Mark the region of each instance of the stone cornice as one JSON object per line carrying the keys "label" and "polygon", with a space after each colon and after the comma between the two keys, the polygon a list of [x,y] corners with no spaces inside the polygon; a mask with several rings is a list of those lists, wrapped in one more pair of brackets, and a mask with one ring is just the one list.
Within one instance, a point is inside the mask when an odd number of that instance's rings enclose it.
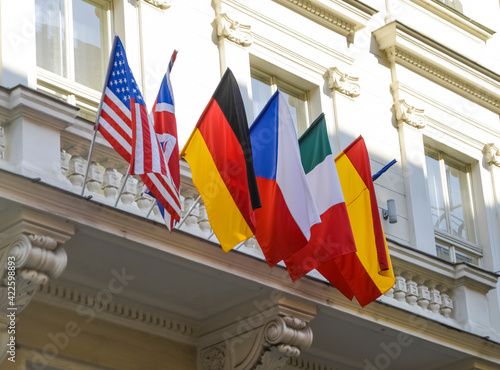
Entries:
{"label": "stone cornice", "polygon": [[370,18],[376,11],[366,6],[361,7],[352,5],[347,2],[338,0],[332,0],[327,2],[315,0],[273,0],[276,2],[288,7],[293,10],[345,36],[353,34],[366,26],[366,24]]}
{"label": "stone cornice", "polygon": [[397,22],[392,22],[373,32],[380,49],[386,51],[388,58],[413,70],[431,80],[495,112],[500,114],[500,76],[457,53],[437,43],[417,32]]}
{"label": "stone cornice", "polygon": [[63,130],[73,123],[76,117],[78,110],[76,107],[22,85],[19,85],[8,90],[2,90],[7,94],[2,94],[2,98],[0,101],[0,125],[3,126],[20,117],[24,117],[34,121],[34,120],[57,130]]}
{"label": "stone cornice", "polygon": [[49,283],[42,286],[36,299],[38,301],[55,304],[63,308],[72,308],[82,305],[94,310],[98,313],[100,318],[114,322],[118,322],[133,328],[171,339],[176,339],[188,343],[194,343],[195,338],[199,335],[199,327],[180,320],[167,317],[157,312],[151,311],[144,307],[112,301],[104,304],[98,300],[98,294],[90,294],[71,287],[53,283]]}
{"label": "stone cornice", "polygon": [[435,0],[411,0],[415,3],[421,6],[428,11],[429,11],[446,20],[455,26],[484,41],[486,41],[492,37],[495,33],[495,31],[483,26],[460,13],[444,5],[441,1]]}

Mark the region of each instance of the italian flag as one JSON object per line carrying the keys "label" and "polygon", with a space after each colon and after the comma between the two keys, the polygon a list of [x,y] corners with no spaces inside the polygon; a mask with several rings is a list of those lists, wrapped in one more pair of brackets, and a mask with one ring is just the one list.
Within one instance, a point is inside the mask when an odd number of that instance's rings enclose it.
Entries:
{"label": "italian flag", "polygon": [[356,252],[356,247],[335,163],[335,159],[332,153],[328,138],[324,114],[322,113],[299,139],[300,154],[303,167],[317,208],[320,214],[321,222],[312,226],[310,240],[305,246],[284,260],[288,271],[292,279],[296,280],[310,271],[331,260],[343,255]]}

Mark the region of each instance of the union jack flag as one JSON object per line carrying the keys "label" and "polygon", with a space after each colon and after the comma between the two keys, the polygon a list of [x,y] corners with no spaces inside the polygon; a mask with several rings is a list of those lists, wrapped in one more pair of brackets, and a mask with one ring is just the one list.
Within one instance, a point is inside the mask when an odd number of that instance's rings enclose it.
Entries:
{"label": "union jack flag", "polygon": [[[163,79],[152,111],[154,122],[154,127],[158,140],[161,145],[167,167],[167,173],[174,185],[174,194],[170,194],[172,199],[169,200],[170,207],[165,206],[166,199],[162,200],[157,198],[157,204],[167,227],[171,230],[175,222],[180,220],[180,201],[179,194],[180,180],[179,153],[173,92],[170,78],[170,74],[177,55],[177,50],[175,50],[172,55],[165,75]],[[150,175],[142,179],[147,188],[154,194],[150,187],[152,180],[159,180],[157,175]]]}
{"label": "union jack flag", "polygon": [[[166,158],[148,115],[146,106],[128,63],[123,45],[118,36],[115,36],[105,86],[96,121],[99,132],[130,165],[130,174],[140,175],[144,183],[155,197],[170,214],[180,215],[180,204],[178,190],[169,174]],[[179,220],[180,216],[171,218]],[[167,227],[171,228],[172,222]]]}

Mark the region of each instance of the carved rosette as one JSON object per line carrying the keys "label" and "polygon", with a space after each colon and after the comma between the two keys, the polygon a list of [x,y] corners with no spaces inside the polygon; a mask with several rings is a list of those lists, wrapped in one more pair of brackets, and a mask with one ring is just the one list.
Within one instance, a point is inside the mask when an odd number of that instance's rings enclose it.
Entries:
{"label": "carved rosette", "polygon": [[217,347],[212,347],[203,351],[202,358],[202,369],[207,370],[223,370],[225,365],[226,360],[225,349],[221,346],[215,346]]}
{"label": "carved rosette", "polygon": [[220,13],[216,18],[217,35],[222,38],[226,38],[232,42],[242,46],[247,47],[251,45],[253,41],[253,37],[251,31],[251,26],[241,24],[237,21],[230,19],[226,13]]}
{"label": "carved rosette", "polygon": [[173,0],[142,0],[145,2],[163,10],[170,8],[172,1]]}
{"label": "carved rosette", "polygon": [[340,72],[336,67],[328,69],[328,79],[329,87],[332,91],[336,91],[352,98],[354,98],[360,95],[360,86],[358,82],[359,78],[350,76],[348,74]]}
{"label": "carved rosette", "polygon": [[398,125],[405,123],[413,127],[420,129],[424,128],[426,125],[426,118],[424,114],[424,109],[419,109],[414,107],[410,105],[404,100],[397,100],[394,105]]}
{"label": "carved rosette", "polygon": [[491,166],[496,165],[494,166],[500,167],[500,149],[497,147],[492,143],[487,143],[489,144],[486,144],[482,151],[482,152],[485,156],[486,162]]}

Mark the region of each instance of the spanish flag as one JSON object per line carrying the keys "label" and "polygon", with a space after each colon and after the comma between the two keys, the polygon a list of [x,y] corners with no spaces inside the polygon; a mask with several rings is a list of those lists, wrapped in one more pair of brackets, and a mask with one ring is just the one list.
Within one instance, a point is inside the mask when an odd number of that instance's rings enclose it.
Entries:
{"label": "spanish flag", "polygon": [[260,207],[260,200],[253,166],[252,151],[249,136],[249,130],[242,98],[236,81],[231,71],[227,69],[180,155],[185,158],[191,169],[193,182],[197,189],[206,207],[207,215],[213,231],[222,247],[226,252],[253,235],[255,227],[254,210]]}
{"label": "spanish flag", "polygon": [[336,157],[335,162],[346,205],[357,250],[355,253],[344,254],[316,268],[328,281],[342,292],[349,299],[356,297],[361,306],[365,306],[379,297],[393,287],[395,280],[387,245],[381,222],[375,194],[368,155],[364,140],[361,136],[355,140],[341,153]]}

